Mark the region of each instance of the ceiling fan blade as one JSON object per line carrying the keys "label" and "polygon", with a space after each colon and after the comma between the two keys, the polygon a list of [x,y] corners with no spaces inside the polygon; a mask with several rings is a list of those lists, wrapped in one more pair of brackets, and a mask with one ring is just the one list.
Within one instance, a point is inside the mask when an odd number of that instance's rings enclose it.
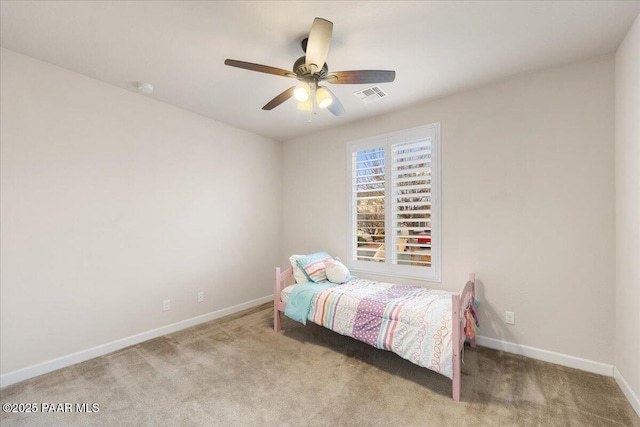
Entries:
{"label": "ceiling fan blade", "polygon": [[331,41],[333,23],[327,20],[320,18],[315,18],[310,31],[306,47],[305,64],[308,67],[315,65],[316,69],[313,71],[317,71],[321,70],[326,60]]}
{"label": "ceiling fan blade", "polygon": [[296,77],[295,73],[282,69],[263,65],[235,60],[230,59],[226,59],[224,63],[226,65],[244,69],[254,71],[270,74],[289,77]]}
{"label": "ceiling fan blade", "polygon": [[342,71],[329,73],[325,78],[329,83],[336,84],[350,84],[373,83],[379,83],[394,82],[396,73],[395,71],[375,70],[358,70],[356,71]]}
{"label": "ceiling fan blade", "polygon": [[271,100],[266,105],[261,108],[264,110],[271,110],[284,102],[293,96],[295,88],[295,86],[292,86],[281,93]]}
{"label": "ceiling fan blade", "polygon": [[333,92],[331,92],[328,88],[324,87],[330,94],[333,100],[331,104],[327,107],[328,110],[336,116],[339,116],[343,114],[345,110],[343,106]]}

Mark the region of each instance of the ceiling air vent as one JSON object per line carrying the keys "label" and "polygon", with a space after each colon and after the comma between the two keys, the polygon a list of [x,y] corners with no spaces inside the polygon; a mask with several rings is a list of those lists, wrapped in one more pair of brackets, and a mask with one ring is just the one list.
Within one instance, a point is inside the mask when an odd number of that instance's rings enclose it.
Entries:
{"label": "ceiling air vent", "polygon": [[376,85],[354,93],[354,95],[364,103],[370,103],[372,102],[388,96],[388,94],[380,87]]}

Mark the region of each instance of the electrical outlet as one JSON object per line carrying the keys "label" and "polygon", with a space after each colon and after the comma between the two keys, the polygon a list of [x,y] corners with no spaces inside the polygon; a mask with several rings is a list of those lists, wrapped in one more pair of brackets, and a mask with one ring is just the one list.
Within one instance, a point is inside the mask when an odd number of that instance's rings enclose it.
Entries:
{"label": "electrical outlet", "polygon": [[204,292],[200,291],[202,292],[198,292],[197,297],[197,302],[199,303],[204,301]]}
{"label": "electrical outlet", "polygon": [[511,325],[515,325],[515,313],[510,311],[505,311],[505,323]]}
{"label": "electrical outlet", "polygon": [[171,306],[170,299],[167,299],[163,301],[163,311],[167,311],[170,310]]}

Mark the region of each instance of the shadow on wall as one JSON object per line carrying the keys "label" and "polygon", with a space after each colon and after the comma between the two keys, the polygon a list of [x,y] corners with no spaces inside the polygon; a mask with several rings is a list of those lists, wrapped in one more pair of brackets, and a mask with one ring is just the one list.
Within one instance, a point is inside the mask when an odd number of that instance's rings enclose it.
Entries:
{"label": "shadow on wall", "polygon": [[483,281],[476,279],[476,299],[481,302],[478,311],[480,327],[478,335],[483,337],[490,338],[487,333],[489,330],[493,331],[493,335],[499,340],[514,343],[516,343],[514,337],[509,331],[504,321],[503,315],[488,303],[485,297],[485,287]]}

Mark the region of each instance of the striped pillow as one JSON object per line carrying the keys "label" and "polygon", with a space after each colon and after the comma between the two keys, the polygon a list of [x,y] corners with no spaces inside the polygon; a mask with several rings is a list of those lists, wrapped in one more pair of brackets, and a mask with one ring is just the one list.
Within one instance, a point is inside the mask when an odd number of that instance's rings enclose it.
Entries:
{"label": "striped pillow", "polygon": [[328,262],[333,260],[331,256],[326,252],[320,252],[303,256],[297,259],[298,264],[305,272],[313,282],[319,283],[328,281],[326,273],[326,267]]}

